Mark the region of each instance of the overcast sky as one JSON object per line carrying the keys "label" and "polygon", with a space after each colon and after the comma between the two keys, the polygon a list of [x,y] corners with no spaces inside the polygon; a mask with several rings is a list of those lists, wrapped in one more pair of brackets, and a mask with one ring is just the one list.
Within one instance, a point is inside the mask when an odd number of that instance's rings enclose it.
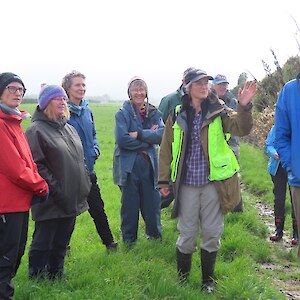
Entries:
{"label": "overcast sky", "polygon": [[225,1],[177,0],[54,0],[50,1],[36,0],[17,0],[1,2],[1,27],[2,39],[0,49],[0,72],[11,71],[21,76],[30,94],[37,94],[41,83],[60,84],[63,76],[74,68],[87,76],[87,95],[100,95],[107,94],[113,99],[127,99],[127,83],[131,77],[138,75],[143,77],[148,84],[150,101],[158,104],[162,96],[175,90],[180,85],[183,71],[188,67],[192,66],[203,69],[213,76],[219,73],[225,74],[230,82],[230,89],[236,85],[240,73],[250,71],[259,80],[265,76],[261,61],[265,60],[275,70],[270,48],[274,50],[281,65],[291,56],[299,54],[298,46],[295,37],[297,27],[291,16],[295,18],[300,27],[300,0],[261,0],[243,1],[229,0]]}

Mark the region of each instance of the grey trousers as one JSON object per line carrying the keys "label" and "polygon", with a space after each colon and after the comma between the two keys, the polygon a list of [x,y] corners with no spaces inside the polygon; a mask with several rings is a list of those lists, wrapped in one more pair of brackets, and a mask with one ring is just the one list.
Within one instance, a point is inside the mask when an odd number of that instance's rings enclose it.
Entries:
{"label": "grey trousers", "polygon": [[197,250],[197,243],[199,228],[201,229],[201,236],[202,238],[200,248],[210,252],[218,251],[220,247],[220,241],[224,226],[224,216],[221,210],[218,194],[214,183],[211,183],[204,186],[196,187],[185,185],[181,185],[179,191],[179,210],[178,223],[177,227],[180,233],[176,243],[176,245],[180,252],[187,254],[191,254]]}

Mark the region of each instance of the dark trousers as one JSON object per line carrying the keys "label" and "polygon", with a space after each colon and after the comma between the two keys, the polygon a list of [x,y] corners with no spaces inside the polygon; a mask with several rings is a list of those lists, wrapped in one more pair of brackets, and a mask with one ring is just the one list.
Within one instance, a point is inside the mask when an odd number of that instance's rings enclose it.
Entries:
{"label": "dark trousers", "polygon": [[[276,219],[276,217],[283,218],[284,220],[285,214],[285,206],[286,196],[287,180],[287,175],[285,171],[282,167],[281,163],[280,163],[276,174],[275,176],[271,176],[273,183],[274,203],[274,213]],[[292,206],[292,218],[295,219],[294,209],[293,208],[293,204]],[[290,191],[290,195],[291,203],[292,203],[292,198],[291,193]]]}
{"label": "dark trousers", "polygon": [[18,213],[10,213],[0,214],[0,299],[13,299],[14,289],[11,279],[15,276],[19,266],[26,247],[28,228],[28,224],[29,212],[20,212]]}
{"label": "dark trousers", "polygon": [[64,260],[66,253],[67,246],[69,243],[75,224],[76,217],[70,217],[66,218],[61,218],[35,222],[35,227],[29,253],[29,277],[33,278],[39,275],[44,275],[49,276],[49,278],[59,277],[63,275],[64,265]]}
{"label": "dark trousers", "polygon": [[121,209],[121,228],[123,240],[126,243],[132,243],[136,241],[137,237],[139,218],[139,210],[145,222],[146,232],[146,236],[149,238],[161,238],[160,207],[160,195],[158,191],[154,186],[154,176],[151,163],[149,159],[141,153],[137,157],[132,172],[128,175],[127,185],[121,187],[122,195],[121,200],[122,204]]}
{"label": "dark trousers", "polygon": [[87,202],[88,202],[90,209],[89,207],[89,212],[91,216],[93,219],[96,229],[104,245],[108,246],[109,245],[114,241],[108,221],[107,216],[105,212],[103,199],[102,199],[99,185],[98,184],[96,174],[91,174],[90,177],[92,184],[91,190],[88,196]]}

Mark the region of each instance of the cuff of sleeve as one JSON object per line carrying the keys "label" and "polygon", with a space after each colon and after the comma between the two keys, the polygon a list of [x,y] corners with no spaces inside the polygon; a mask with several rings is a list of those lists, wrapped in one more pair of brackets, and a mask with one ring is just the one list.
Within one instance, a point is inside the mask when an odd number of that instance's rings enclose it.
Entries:
{"label": "cuff of sleeve", "polygon": [[250,111],[251,110],[253,106],[252,102],[248,103],[246,106],[242,106],[241,104],[239,104],[243,109],[245,111]]}
{"label": "cuff of sleeve", "polygon": [[100,154],[100,148],[97,146],[94,147],[94,148],[97,155],[99,156]]}
{"label": "cuff of sleeve", "polygon": [[140,131],[142,130],[138,131],[137,135],[137,139],[140,140],[141,140],[142,136],[142,131]]}

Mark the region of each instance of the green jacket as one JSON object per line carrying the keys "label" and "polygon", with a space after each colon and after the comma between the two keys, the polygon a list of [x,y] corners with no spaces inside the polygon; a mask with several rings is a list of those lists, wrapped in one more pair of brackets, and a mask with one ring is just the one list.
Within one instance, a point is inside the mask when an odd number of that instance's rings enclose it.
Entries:
{"label": "green jacket", "polygon": [[162,98],[158,108],[162,113],[163,114],[162,118],[164,122],[165,123],[168,117],[176,107],[177,105],[181,104],[181,99],[183,95],[182,89],[182,85],[174,92],[169,94]]}
{"label": "green jacket", "polygon": [[[172,144],[174,140],[174,136],[173,127],[175,120],[182,130],[183,133],[182,144],[180,148],[180,157],[178,163],[178,170],[176,179],[174,183],[174,187],[175,201],[173,206],[172,215],[173,219],[178,216],[178,204],[177,197],[184,168],[186,151],[191,130],[188,121],[188,115],[193,115],[193,108],[189,105],[183,105],[177,117],[174,110],[173,115],[170,115],[167,121],[160,149],[159,162],[159,175],[158,184],[160,188],[167,187],[171,176],[171,163],[173,158],[172,153]],[[238,104],[237,112],[235,112],[224,105],[223,101],[218,99],[216,95],[211,93],[202,105],[202,115],[203,121],[200,133],[200,140],[209,166],[210,164],[208,149],[208,130],[209,124],[213,122],[217,117],[221,118],[224,133],[230,133],[237,136],[243,136],[249,134],[253,124],[251,109],[242,106]],[[236,172],[232,177],[223,180],[213,181],[216,185],[219,195],[222,209],[224,213],[228,212],[238,204],[240,200],[240,190],[238,176]],[[187,94],[181,99],[186,102],[190,102],[189,96]]]}

